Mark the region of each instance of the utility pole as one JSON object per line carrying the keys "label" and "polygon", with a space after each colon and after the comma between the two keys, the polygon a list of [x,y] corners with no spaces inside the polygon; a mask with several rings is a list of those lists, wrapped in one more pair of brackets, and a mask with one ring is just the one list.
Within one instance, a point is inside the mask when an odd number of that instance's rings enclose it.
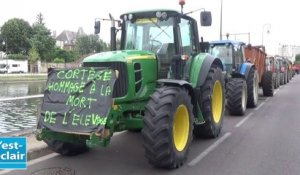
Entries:
{"label": "utility pole", "polygon": [[221,0],[221,4],[220,17],[220,40],[222,40],[222,8],[223,0]]}
{"label": "utility pole", "polygon": [[266,27],[270,28],[267,30],[268,35],[270,32],[271,24],[267,23],[263,25],[262,30],[262,45],[264,45],[264,31],[265,27]]}

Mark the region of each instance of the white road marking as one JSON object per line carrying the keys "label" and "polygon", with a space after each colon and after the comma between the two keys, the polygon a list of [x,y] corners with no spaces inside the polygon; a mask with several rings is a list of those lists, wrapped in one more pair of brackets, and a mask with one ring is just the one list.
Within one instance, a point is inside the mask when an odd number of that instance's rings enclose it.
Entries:
{"label": "white road marking", "polygon": [[235,125],[236,128],[240,127],[240,126],[246,122],[254,113],[249,113],[245,118]]}
{"label": "white road marking", "polygon": [[279,87],[274,93],[274,95],[279,91]]}
{"label": "white road marking", "polygon": [[211,145],[206,149],[190,162],[189,161],[188,166],[194,166],[198,163],[211,152],[215,149],[223,142],[232,135],[231,134],[230,132],[226,132],[228,133],[224,133],[226,134],[224,135],[214,143]]}
{"label": "white road marking", "polygon": [[14,100],[27,99],[36,98],[40,98],[44,96],[43,94],[39,94],[37,95],[24,96],[20,97],[12,97],[4,98],[0,99],[0,103],[2,101],[9,101]]}
{"label": "white road marking", "polygon": [[258,107],[254,109],[256,111],[260,109],[265,103],[266,102],[262,102]]}

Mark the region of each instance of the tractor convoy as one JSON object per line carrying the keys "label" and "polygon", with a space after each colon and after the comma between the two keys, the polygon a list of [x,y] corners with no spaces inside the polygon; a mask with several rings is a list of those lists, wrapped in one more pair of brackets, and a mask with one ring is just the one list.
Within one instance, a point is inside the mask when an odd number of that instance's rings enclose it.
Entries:
{"label": "tractor convoy", "polygon": [[219,40],[210,42],[210,47],[209,52],[215,57],[221,59],[224,67],[225,73],[226,100],[226,108],[230,114],[235,115],[244,115],[247,107],[256,107],[258,100],[258,86],[259,78],[257,68],[254,64],[247,62],[247,59],[245,57],[245,52],[246,48],[244,43],[242,42],[226,40]]}
{"label": "tractor convoy", "polygon": [[[286,60],[279,57],[267,57],[263,49],[236,41],[223,40],[210,42],[199,41],[197,20],[184,13],[166,9],[154,10],[124,13],[120,16],[120,20],[115,20],[110,14],[111,28],[111,51],[94,54],[84,59],[80,68],[64,69],[49,69],[47,85],[44,94],[43,103],[39,112],[40,116],[37,127],[37,139],[46,142],[51,150],[62,155],[71,156],[80,154],[96,146],[108,146],[114,133],[122,131],[141,131],[146,160],[155,167],[172,169],[182,166],[187,158],[193,138],[215,138],[220,135],[223,125],[225,107],[231,115],[244,115],[247,107],[256,107],[258,103],[258,97],[259,85],[262,85],[264,96],[272,96],[274,93],[273,89],[278,87],[281,82],[288,82],[289,77],[286,72],[288,69]],[[210,12],[202,10],[200,17],[201,26],[210,26],[212,21]],[[116,36],[117,32],[121,32],[120,47],[116,46]],[[95,21],[95,33],[98,34],[101,30],[99,21]],[[184,0],[179,0],[181,7],[185,4]]]}

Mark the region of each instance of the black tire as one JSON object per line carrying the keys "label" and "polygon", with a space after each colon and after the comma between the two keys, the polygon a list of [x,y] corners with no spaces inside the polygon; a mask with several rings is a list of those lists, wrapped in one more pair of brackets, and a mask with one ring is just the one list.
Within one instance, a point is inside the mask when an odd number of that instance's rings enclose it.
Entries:
{"label": "black tire", "polygon": [[[218,67],[211,67],[205,81],[203,86],[201,88],[201,97],[200,102],[201,102],[200,106],[205,122],[204,124],[198,125],[194,125],[194,129],[193,133],[195,137],[213,138],[217,137],[220,133],[223,125],[224,114],[225,98],[224,84],[224,80],[221,69]],[[213,101],[214,96],[217,97]]]}
{"label": "black tire", "polygon": [[274,92],[274,84],[273,80],[272,73],[271,71],[267,71],[263,74],[262,79],[262,85],[263,95],[266,96],[273,96]]}
{"label": "black tire", "polygon": [[48,145],[48,146],[51,150],[62,155],[67,156],[75,156],[86,152],[90,150],[89,149],[86,144],[85,141],[86,140],[79,140],[78,143],[75,144],[75,143],[64,142],[62,141],[51,139],[47,139],[43,141]]}
{"label": "black tire", "polygon": [[142,129],[128,129],[128,132],[135,133],[140,133]]}
{"label": "black tire", "polygon": [[277,89],[278,87],[277,80],[276,73],[272,73],[272,80],[274,84],[272,85],[274,85],[274,89]]}
{"label": "black tire", "polygon": [[144,125],[142,132],[144,143],[145,155],[149,162],[151,164],[156,167],[163,168],[177,168],[185,163],[192,139],[193,122],[194,118],[193,111],[193,107],[191,103],[191,97],[186,89],[179,87],[171,87],[163,86],[154,92],[145,108]]}
{"label": "black tire", "polygon": [[286,73],[283,73],[283,80],[284,84],[288,84],[287,83]]}
{"label": "black tire", "polygon": [[280,73],[277,73],[277,77],[278,89],[280,86]]}
{"label": "black tire", "polygon": [[275,84],[275,89],[278,89],[280,86],[280,74],[279,73],[275,73],[275,80],[276,86]]}
{"label": "black tire", "polygon": [[226,106],[227,111],[228,109],[229,114],[234,115],[244,115],[246,110],[247,98],[247,85],[245,80],[241,78],[233,78],[227,83],[226,96],[227,101]]}
{"label": "black tire", "polygon": [[280,85],[284,85],[285,84],[284,81],[284,73],[280,73]]}
{"label": "black tire", "polygon": [[247,79],[247,107],[253,108],[257,106],[258,102],[258,98],[259,80],[259,76],[257,70],[253,67],[252,67],[249,72]]}

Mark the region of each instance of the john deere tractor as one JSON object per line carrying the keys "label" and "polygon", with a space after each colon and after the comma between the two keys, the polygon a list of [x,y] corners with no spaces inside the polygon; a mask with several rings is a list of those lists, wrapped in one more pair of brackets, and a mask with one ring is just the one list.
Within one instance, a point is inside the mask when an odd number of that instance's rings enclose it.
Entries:
{"label": "john deere tractor", "polygon": [[229,40],[210,41],[210,48],[209,52],[216,57],[221,59],[223,64],[224,68],[226,87],[226,108],[230,114],[235,115],[244,115],[246,107],[255,107],[258,102],[258,98],[259,80],[258,73],[255,67],[255,65],[246,61],[244,49],[246,45],[242,42]]}
{"label": "john deere tractor", "polygon": [[[197,137],[214,138],[220,134],[223,125],[224,101],[224,82],[222,74],[223,66],[221,60],[206,53],[200,53],[198,30],[196,20],[182,13],[171,10],[154,10],[126,13],[120,16],[120,20],[115,20],[111,17],[112,24],[111,31],[111,41],[112,51],[99,53],[89,56],[83,60],[82,66],[94,68],[99,67],[109,68],[119,73],[113,88],[112,101],[109,112],[105,119],[98,122],[104,126],[103,130],[82,134],[78,132],[61,132],[39,124],[38,139],[44,140],[52,150],[63,155],[75,155],[86,151],[92,146],[107,146],[114,133],[126,130],[136,131],[140,130],[143,137],[145,156],[152,166],[166,168],[176,168],[182,165],[187,157],[193,136]],[[201,13],[200,19],[203,27],[211,25],[211,13],[206,11]],[[121,43],[120,48],[116,49],[116,32],[121,32]],[[100,21],[95,21],[95,34],[100,32]],[[114,24],[119,24],[118,29]]]}

